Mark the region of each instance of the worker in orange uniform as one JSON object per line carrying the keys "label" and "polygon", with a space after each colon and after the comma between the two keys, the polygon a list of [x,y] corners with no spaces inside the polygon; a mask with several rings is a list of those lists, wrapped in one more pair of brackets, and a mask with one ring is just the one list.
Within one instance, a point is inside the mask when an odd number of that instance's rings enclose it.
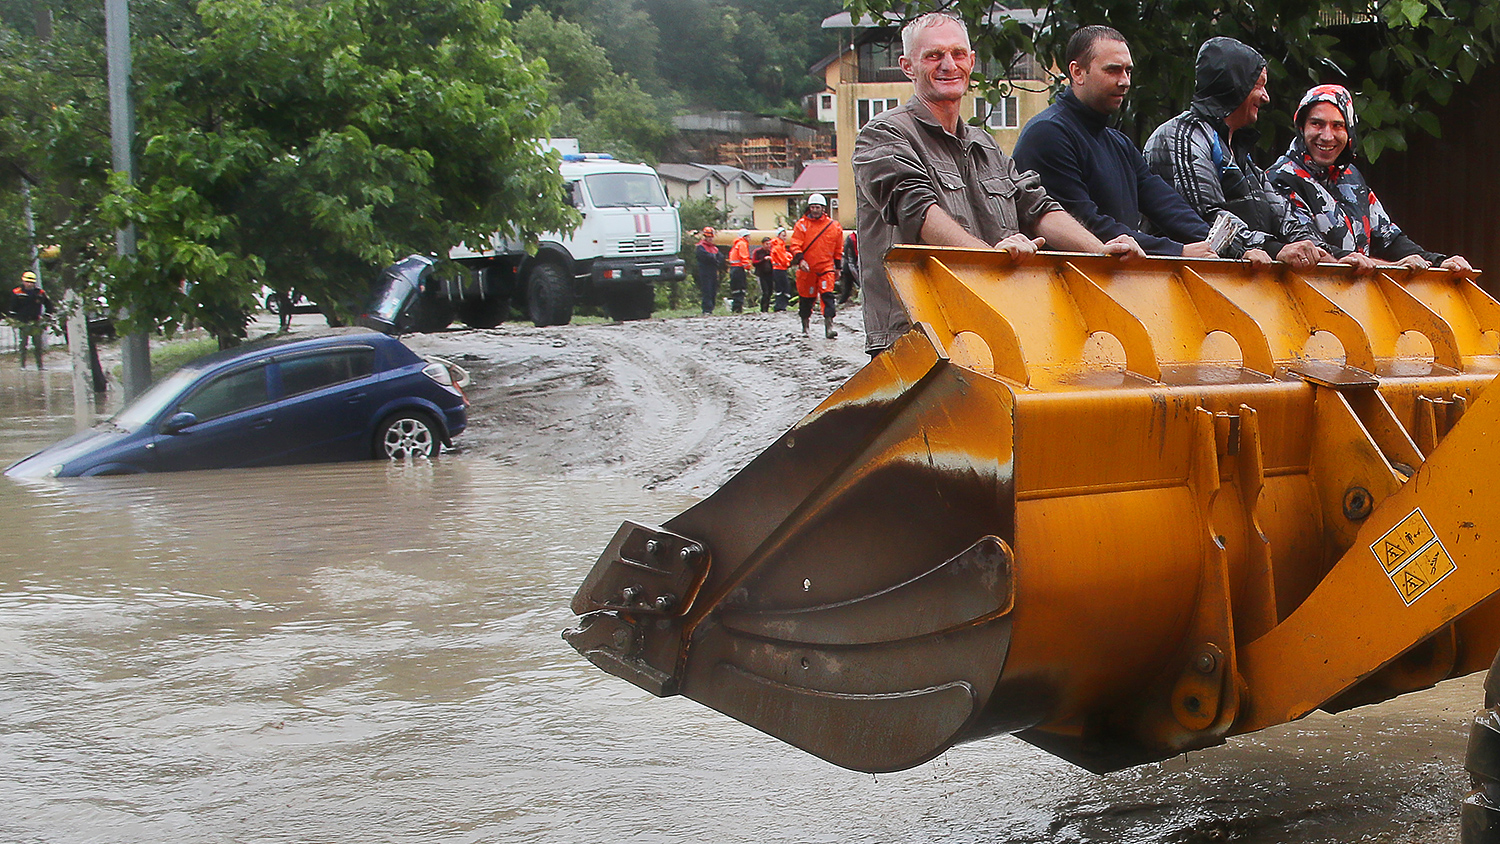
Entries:
{"label": "worker in orange uniform", "polygon": [[737,313],[742,312],[747,289],[748,273],[752,267],[748,230],[740,230],[732,245],[729,255],[731,307],[732,312]]}
{"label": "worker in orange uniform", "polygon": [[832,324],[835,313],[835,287],[842,260],[844,233],[840,225],[827,215],[827,201],[821,193],[809,197],[807,210],[794,226],[789,245],[793,260],[797,267],[796,283],[799,296],[799,314],[804,335],[809,332],[810,319],[814,301],[821,299],[826,338],[832,339],[838,336]]}
{"label": "worker in orange uniform", "polygon": [[779,228],[770,243],[772,270],[772,281],[775,297],[774,312],[782,312],[786,310],[791,294],[791,286],[787,275],[792,263],[792,256],[786,245],[787,232],[785,228]]}

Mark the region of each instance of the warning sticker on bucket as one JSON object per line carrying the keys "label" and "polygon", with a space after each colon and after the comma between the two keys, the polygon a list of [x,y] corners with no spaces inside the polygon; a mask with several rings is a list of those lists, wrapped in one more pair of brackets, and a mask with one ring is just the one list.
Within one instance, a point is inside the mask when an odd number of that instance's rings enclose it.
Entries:
{"label": "warning sticker on bucket", "polygon": [[1405,604],[1409,606],[1419,597],[1456,569],[1456,565],[1436,536],[1421,510],[1417,508],[1398,524],[1372,544],[1370,548]]}

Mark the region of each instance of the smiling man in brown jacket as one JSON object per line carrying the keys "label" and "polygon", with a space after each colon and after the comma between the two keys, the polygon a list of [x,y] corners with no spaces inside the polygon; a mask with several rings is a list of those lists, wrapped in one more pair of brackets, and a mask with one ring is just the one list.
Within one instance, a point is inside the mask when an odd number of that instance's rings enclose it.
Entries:
{"label": "smiling man in brown jacket", "polygon": [[866,259],[860,263],[867,351],[873,354],[886,347],[912,327],[895,295],[885,271],[884,256],[898,242],[998,249],[1023,262],[1044,245],[1058,250],[1137,256],[1145,253],[1126,235],[1104,244],[1048,197],[1035,173],[1019,171],[986,131],[962,122],[960,108],[975,62],[966,28],[960,20],[938,12],[918,17],[904,28],[901,68],[914,85],[914,97],[904,105],[884,112],[862,127],[852,156],[857,194],[858,240]]}

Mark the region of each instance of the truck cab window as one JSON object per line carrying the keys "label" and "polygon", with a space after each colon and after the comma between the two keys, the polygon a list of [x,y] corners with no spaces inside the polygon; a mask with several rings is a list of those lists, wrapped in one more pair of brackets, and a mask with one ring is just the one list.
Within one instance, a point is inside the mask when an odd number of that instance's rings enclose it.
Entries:
{"label": "truck cab window", "polygon": [[611,173],[585,176],[585,181],[595,207],[666,206],[667,201],[659,181],[654,175],[633,173]]}

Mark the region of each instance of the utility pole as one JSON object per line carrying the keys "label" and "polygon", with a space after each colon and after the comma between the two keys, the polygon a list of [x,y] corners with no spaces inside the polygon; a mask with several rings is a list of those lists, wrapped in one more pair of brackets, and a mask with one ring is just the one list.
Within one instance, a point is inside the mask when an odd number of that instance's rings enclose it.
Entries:
{"label": "utility pole", "polygon": [[[130,182],[134,182],[134,171],[132,145],[134,136],[133,109],[130,88],[131,63],[128,0],[105,0],[106,40],[113,166],[115,170],[124,173]],[[123,398],[128,402],[144,391],[151,383],[149,338],[145,333],[139,332],[121,337]],[[136,251],[134,226],[132,224],[117,232],[116,251],[119,256],[133,256]]]}
{"label": "utility pole", "polygon": [[[92,394],[85,379],[91,374],[86,321],[81,296],[69,285],[63,290],[63,302],[68,314],[66,322],[69,354],[71,362],[75,425],[77,431],[92,427],[94,410]],[[29,177],[23,175],[22,187],[27,236],[31,251],[32,271],[45,289],[46,283],[42,271],[42,250],[37,243]],[[50,42],[53,32],[52,8],[37,2],[33,7],[35,29],[38,39],[43,42]]]}

